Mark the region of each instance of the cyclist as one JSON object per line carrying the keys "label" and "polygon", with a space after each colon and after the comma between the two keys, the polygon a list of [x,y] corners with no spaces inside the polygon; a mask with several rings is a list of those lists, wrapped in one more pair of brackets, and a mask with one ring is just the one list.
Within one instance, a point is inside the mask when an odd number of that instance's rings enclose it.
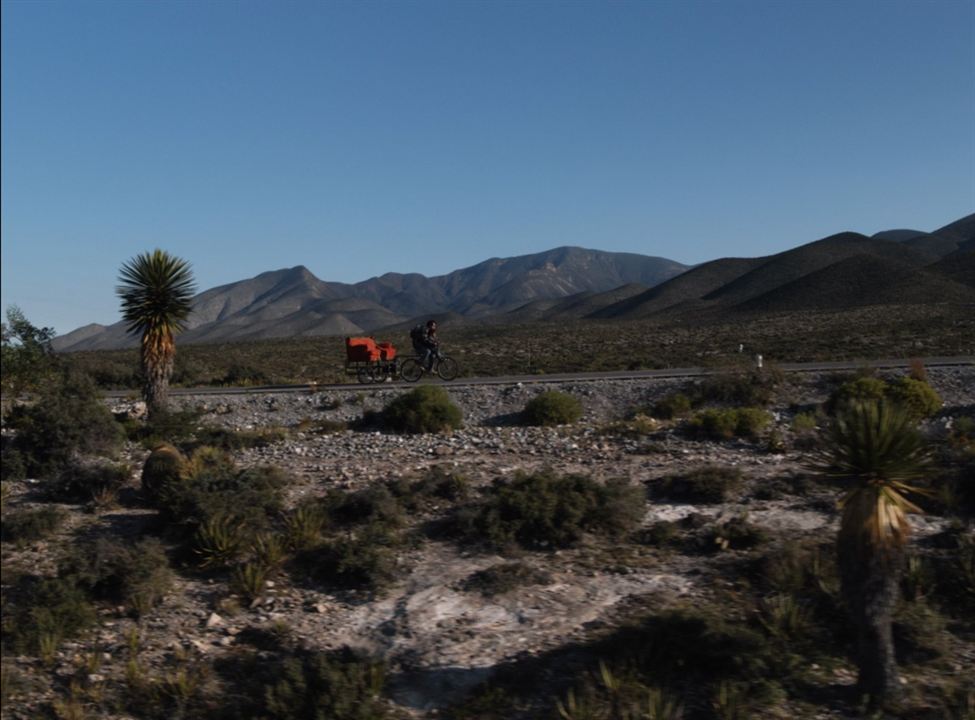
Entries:
{"label": "cyclist", "polygon": [[435,320],[431,319],[424,325],[417,325],[411,331],[410,336],[414,349],[420,358],[419,362],[424,371],[429,372],[432,368],[434,359],[437,353],[439,344],[439,339],[437,336],[437,324]]}

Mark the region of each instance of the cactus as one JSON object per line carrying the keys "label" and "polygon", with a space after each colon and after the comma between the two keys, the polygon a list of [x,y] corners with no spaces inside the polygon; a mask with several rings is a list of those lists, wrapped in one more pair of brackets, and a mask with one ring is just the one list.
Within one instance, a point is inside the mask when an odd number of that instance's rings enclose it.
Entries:
{"label": "cactus", "polygon": [[186,457],[173,445],[163,443],[154,448],[144,464],[141,477],[141,485],[143,491],[151,502],[155,503],[166,486],[179,481],[186,463]]}

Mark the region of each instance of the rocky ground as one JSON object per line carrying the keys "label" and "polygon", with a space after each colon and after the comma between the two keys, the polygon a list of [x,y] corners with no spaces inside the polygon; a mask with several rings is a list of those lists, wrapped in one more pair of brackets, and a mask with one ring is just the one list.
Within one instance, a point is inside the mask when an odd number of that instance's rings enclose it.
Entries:
{"label": "rocky ground", "polygon": [[[399,555],[397,581],[374,599],[278,580],[254,608],[228,602],[228,588],[219,580],[181,573],[163,604],[140,623],[119,613],[106,613],[93,637],[63,645],[51,672],[33,658],[17,658],[21,668],[36,678],[34,688],[8,707],[10,718],[33,717],[57,686],[42,677],[75,674],[78,657],[95,649],[105,655],[96,674],[107,679],[124,677],[127,633],[138,628],[145,662],[163,664],[177,651],[211,659],[233,651],[242,633],[253,627],[285,627],[311,648],[353,646],[383,657],[390,667],[390,698],[406,716],[431,717],[487,678],[498,664],[550,651],[614,623],[634,601],[661,607],[703,600],[734,581],[727,574],[739,552],[687,554],[592,539],[564,551],[519,554],[518,560],[545,573],[546,581],[490,597],[465,589],[464,582],[475,572],[512,559],[440,540],[426,540]],[[445,435],[397,435],[351,430],[321,434],[311,428],[322,421],[352,421],[383,406],[403,390],[380,386],[297,394],[180,396],[178,403],[203,411],[206,422],[234,429],[287,428],[286,440],[236,453],[239,465],[275,464],[295,478],[288,489],[290,502],[323,495],[329,488],[356,489],[390,479],[420,477],[434,465],[458,473],[476,486],[538,469],[584,474],[600,480],[620,477],[651,486],[655,480],[705,464],[740,467],[747,481],[739,497],[720,505],[649,502],[642,527],[696,513],[710,523],[744,515],[778,542],[787,539],[835,536],[837,490],[823,486],[793,493],[805,473],[806,455],[791,447],[790,421],[797,409],[824,401],[830,386],[826,375],[790,375],[772,407],[786,449],[770,453],[765,442],[695,442],[664,422],[649,436],[632,437],[607,431],[607,426],[683,385],[677,380],[577,381],[551,385],[447,386],[451,398],[464,412],[464,429]],[[133,533],[154,514],[134,502],[94,514],[74,513],[60,540],[5,552],[5,563],[49,567],[52,544],[100,528]],[[525,403],[543,389],[567,392],[582,400],[585,417],[573,426],[528,429],[513,423]],[[955,414],[970,413],[975,405],[975,368],[929,369],[930,382],[946,401],[946,412],[931,422],[931,432],[941,432]],[[960,643],[954,647],[945,672],[963,675],[975,665],[975,645]],[[936,516],[914,516],[911,521],[918,540],[943,530],[945,521]],[[840,709],[800,710],[785,705],[782,713],[809,717],[843,717]],[[9,504],[31,503],[31,483],[15,486]],[[833,684],[853,683],[852,667],[831,668]],[[132,445],[128,451],[134,468],[140,467],[146,451]]]}

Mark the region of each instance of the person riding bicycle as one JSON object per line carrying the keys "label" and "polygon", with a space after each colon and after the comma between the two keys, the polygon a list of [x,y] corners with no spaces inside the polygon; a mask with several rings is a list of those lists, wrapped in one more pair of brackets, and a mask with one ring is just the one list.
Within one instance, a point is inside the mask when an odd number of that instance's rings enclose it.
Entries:
{"label": "person riding bicycle", "polygon": [[438,351],[439,339],[437,336],[437,324],[435,320],[431,319],[424,325],[417,325],[411,331],[410,336],[414,349],[420,357],[419,361],[423,369],[428,372],[432,369],[434,359]]}

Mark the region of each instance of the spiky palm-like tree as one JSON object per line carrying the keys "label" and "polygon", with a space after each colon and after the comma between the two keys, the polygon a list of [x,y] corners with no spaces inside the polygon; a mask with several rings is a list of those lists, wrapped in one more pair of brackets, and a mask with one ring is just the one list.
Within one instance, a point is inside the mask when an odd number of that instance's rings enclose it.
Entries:
{"label": "spiky palm-like tree", "polygon": [[840,502],[841,518],[837,547],[842,590],[857,629],[858,690],[870,698],[871,705],[878,708],[896,697],[898,684],[892,635],[892,616],[895,609],[910,529],[907,513],[922,511],[906,498],[906,494],[919,491],[908,483],[923,474],[928,457],[924,443],[914,420],[902,408],[880,401],[865,401],[852,404],[840,410],[829,432],[828,445],[820,459],[818,469],[825,474],[849,482],[850,488]]}
{"label": "spiky palm-like tree", "polygon": [[127,332],[141,334],[141,366],[143,374],[143,394],[150,417],[167,409],[169,382],[173,370],[175,354],[175,334],[182,330],[191,309],[191,300],[195,290],[191,268],[187,262],[159,249],[141,254],[122,265],[116,292],[121,300],[123,320],[128,323]]}

